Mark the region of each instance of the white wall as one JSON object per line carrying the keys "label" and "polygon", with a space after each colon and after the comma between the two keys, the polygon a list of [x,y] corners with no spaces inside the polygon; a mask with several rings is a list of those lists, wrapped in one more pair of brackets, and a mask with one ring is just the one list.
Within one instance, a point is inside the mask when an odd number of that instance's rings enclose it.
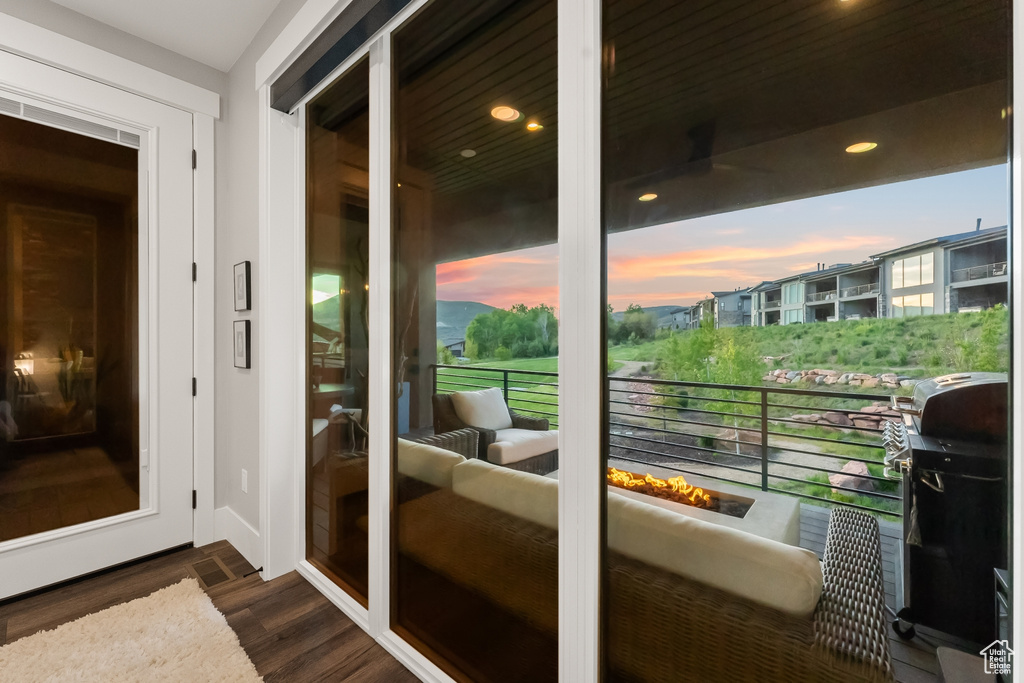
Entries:
{"label": "white wall", "polygon": [[[258,322],[260,311],[257,282],[260,275],[258,221],[259,109],[254,74],[256,61],[302,5],[305,0],[282,0],[228,74],[226,96],[222,103],[222,118],[217,123],[216,138],[218,162],[217,173],[217,299],[216,380],[217,402],[216,429],[216,507],[228,507],[252,528],[259,529],[259,373],[261,369],[255,361],[259,356]],[[247,259],[252,263],[253,310],[238,314],[233,310],[232,285],[232,266]],[[250,371],[233,368],[231,321],[235,319],[250,319],[253,333],[251,355],[254,364]],[[244,467],[248,473],[248,493],[241,492],[241,471]]]}

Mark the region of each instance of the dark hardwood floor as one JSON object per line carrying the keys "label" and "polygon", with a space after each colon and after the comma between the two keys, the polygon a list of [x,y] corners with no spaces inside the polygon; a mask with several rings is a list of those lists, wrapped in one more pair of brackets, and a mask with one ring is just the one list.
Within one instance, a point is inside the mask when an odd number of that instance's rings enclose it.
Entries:
{"label": "dark hardwood floor", "polygon": [[48,629],[111,606],[142,597],[189,576],[188,566],[216,555],[236,578],[207,588],[208,594],[238,635],[242,646],[267,682],[354,681],[410,682],[418,680],[377,643],[294,571],[267,583],[256,574],[245,577],[254,568],[226,541],[198,548],[185,548],[46,591],[0,604],[0,645]]}

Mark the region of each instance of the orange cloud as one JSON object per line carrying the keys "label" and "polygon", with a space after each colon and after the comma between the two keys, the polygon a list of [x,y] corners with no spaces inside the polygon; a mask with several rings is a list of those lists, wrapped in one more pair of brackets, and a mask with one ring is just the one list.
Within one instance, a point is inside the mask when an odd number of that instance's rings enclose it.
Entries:
{"label": "orange cloud", "polygon": [[891,237],[872,235],[853,235],[835,238],[814,237],[800,240],[790,244],[774,247],[759,247],[725,246],[716,248],[677,252],[660,256],[617,259],[610,260],[611,278],[646,279],[653,277],[684,276],[693,272],[695,265],[715,263],[757,261],[789,257],[817,253],[824,253],[877,246],[891,241]]}

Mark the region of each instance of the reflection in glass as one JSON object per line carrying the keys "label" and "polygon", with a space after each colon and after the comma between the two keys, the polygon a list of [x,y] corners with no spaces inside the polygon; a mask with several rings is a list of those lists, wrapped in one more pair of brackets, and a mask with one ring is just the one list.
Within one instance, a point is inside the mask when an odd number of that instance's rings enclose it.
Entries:
{"label": "reflection in glass", "polygon": [[468,8],[453,0],[435,0],[394,34],[395,216],[393,241],[395,410],[392,628],[460,681],[554,681],[557,676],[557,436],[557,306],[556,3],[552,0],[477,3]]}
{"label": "reflection in glass", "polygon": [[365,606],[367,598],[368,552],[367,524],[368,500],[367,430],[369,233],[368,214],[368,61],[361,61],[307,105],[307,267],[308,289],[307,346],[309,443],[307,450],[307,558]]}
{"label": "reflection in glass", "polygon": [[137,246],[138,150],[0,114],[0,292],[0,364],[4,370],[0,388],[0,542],[139,509],[138,431]]}
{"label": "reflection in glass", "polygon": [[[996,637],[992,569],[1007,567],[1005,383],[1010,312],[1004,307],[1007,181],[1008,6],[1002,0],[958,0],[947,3],[804,2],[738,3],[603,0],[603,227],[606,235],[609,376],[603,619],[606,681],[891,680],[889,620],[877,595],[926,625],[984,645]],[[903,473],[886,467],[885,432],[912,423],[889,410],[890,400],[943,387],[927,379],[953,373],[996,388],[974,407],[988,431],[957,421],[958,461],[987,480],[943,477],[946,493],[921,469]],[[894,594],[900,565],[905,595]],[[733,312],[751,304],[750,322]]]}

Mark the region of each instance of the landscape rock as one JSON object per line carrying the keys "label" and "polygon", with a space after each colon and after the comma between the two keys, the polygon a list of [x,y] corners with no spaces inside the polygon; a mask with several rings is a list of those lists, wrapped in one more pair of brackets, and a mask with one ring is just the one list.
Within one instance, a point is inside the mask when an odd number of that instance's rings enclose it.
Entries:
{"label": "landscape rock", "polygon": [[850,379],[850,378],[849,374],[844,374],[839,377],[839,378],[837,382],[839,384],[844,385],[849,383]]}
{"label": "landscape rock", "polygon": [[822,375],[814,376],[814,383],[820,385],[825,383],[826,377]]}
{"label": "landscape rock", "polygon": [[774,374],[769,374],[763,377],[762,376],[762,381],[765,382],[771,381],[775,381],[776,378]]}
{"label": "landscape rock", "polygon": [[839,382],[839,378],[835,376],[826,376],[823,382],[827,385],[833,385]]}
{"label": "landscape rock", "polygon": [[868,388],[873,388],[878,386],[880,382],[879,378],[870,377],[863,380],[862,386]]}
{"label": "landscape rock", "polygon": [[900,385],[903,387],[914,387],[919,382],[916,380],[910,379],[900,380]]}
{"label": "landscape rock", "polygon": [[790,419],[800,422],[815,423],[821,419],[821,415],[817,414],[793,414]]}
{"label": "landscape rock", "polygon": [[897,382],[897,375],[893,373],[884,373],[880,375],[880,381],[888,383],[893,383]]}
{"label": "landscape rock", "polygon": [[789,380],[784,377],[781,377],[777,378],[776,382],[780,384],[786,384],[790,383]]}
{"label": "landscape rock", "polygon": [[860,409],[859,412],[867,414],[879,413],[884,412],[885,408],[877,405],[872,405]]}
{"label": "landscape rock", "polygon": [[853,375],[853,379],[857,379],[862,381],[865,380],[874,378],[874,376],[869,374],[863,373],[857,373]]}
{"label": "landscape rock", "polygon": [[860,490],[865,491],[873,491],[875,488],[872,480],[850,475],[861,475],[866,476],[870,474],[866,464],[858,461],[850,461],[843,466],[841,470],[842,474],[830,474],[828,478],[832,487],[840,487]]}
{"label": "landscape rock", "polygon": [[873,429],[877,428],[878,423],[872,420],[866,419],[862,419],[855,418],[853,421],[853,426],[860,428],[866,428]]}
{"label": "landscape rock", "polygon": [[895,383],[885,383],[882,385],[886,388],[891,389],[897,389],[899,388],[899,384]]}
{"label": "landscape rock", "polygon": [[858,379],[852,379],[848,382],[850,386],[859,386],[862,384],[862,380]]}
{"label": "landscape rock", "polygon": [[845,414],[834,412],[828,412],[823,415],[825,420],[832,424],[842,426],[853,426],[854,422],[848,418]]}
{"label": "landscape rock", "polygon": [[792,382],[795,379],[799,378],[802,374],[798,371],[792,371],[786,374],[786,379]]}

